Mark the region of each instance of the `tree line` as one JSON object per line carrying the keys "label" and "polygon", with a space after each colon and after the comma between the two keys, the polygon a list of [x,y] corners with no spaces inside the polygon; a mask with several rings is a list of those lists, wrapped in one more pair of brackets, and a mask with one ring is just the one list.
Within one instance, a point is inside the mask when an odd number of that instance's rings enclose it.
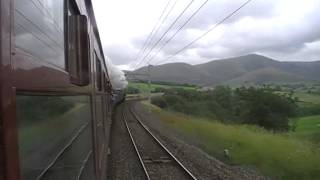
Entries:
{"label": "tree line", "polygon": [[269,130],[280,131],[285,131],[289,130],[289,118],[295,116],[297,111],[297,103],[298,99],[293,97],[292,93],[286,94],[280,94],[269,88],[263,87],[242,87],[233,89],[227,86],[219,86],[211,90],[202,92],[195,90],[188,90],[177,88],[165,90],[164,95],[162,96],[152,98],[152,103],[162,108],[169,110],[180,112],[191,115],[209,118],[221,121],[225,123],[231,123],[252,124],[257,125]]}

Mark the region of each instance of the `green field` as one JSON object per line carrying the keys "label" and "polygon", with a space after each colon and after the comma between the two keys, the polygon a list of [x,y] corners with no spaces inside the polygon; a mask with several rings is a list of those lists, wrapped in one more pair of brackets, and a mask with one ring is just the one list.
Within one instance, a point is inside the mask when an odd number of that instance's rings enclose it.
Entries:
{"label": "green field", "polygon": [[[199,143],[199,147],[209,154],[219,159],[232,164],[250,166],[254,166],[264,174],[281,179],[319,179],[320,175],[320,153],[317,146],[309,141],[297,138],[288,134],[272,133],[256,126],[242,125],[228,125],[216,121],[203,119],[187,116],[183,114],[164,111],[154,106],[144,103],[148,106],[152,106],[152,110],[159,118],[163,123],[181,133],[195,140]],[[301,119],[297,121],[296,133],[308,133],[317,131],[314,125],[318,123],[318,118],[311,118],[309,119]],[[230,158],[224,157],[223,150],[228,149],[230,153]]]}
{"label": "green field", "polygon": [[316,115],[314,116],[310,116],[298,118],[296,118],[292,120],[296,127],[294,132],[291,132],[289,133],[297,137],[310,140],[314,142],[316,142],[320,144],[320,115]]}
{"label": "green field", "polygon": [[298,91],[296,92],[295,92],[293,96],[298,97],[300,101],[302,101],[306,103],[319,104],[320,104],[320,95],[310,94],[306,92],[302,92]]}
{"label": "green field", "polygon": [[[148,83],[138,82],[129,82],[128,85],[128,87],[131,87],[139,89],[140,93],[148,93],[149,91],[149,87]],[[165,89],[172,88],[176,88],[191,89],[195,89],[196,87],[187,86],[179,85],[166,85],[151,83],[151,91],[154,91],[156,87],[157,88],[167,88]]]}

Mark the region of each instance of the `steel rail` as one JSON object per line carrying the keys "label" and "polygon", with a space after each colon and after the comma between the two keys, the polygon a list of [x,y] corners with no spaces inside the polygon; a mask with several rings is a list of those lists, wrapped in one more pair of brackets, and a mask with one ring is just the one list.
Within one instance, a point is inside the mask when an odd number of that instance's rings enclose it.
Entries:
{"label": "steel rail", "polygon": [[42,179],[51,167],[53,167],[53,166],[57,161],[64,153],[73,143],[88,126],[90,123],[91,122],[87,122],[87,123],[81,126],[80,128],[71,139],[59,152],[55,157],[49,164],[40,174],[36,179],[37,180],[38,180]]}
{"label": "steel rail", "polygon": [[174,160],[179,166],[179,167],[183,169],[185,173],[191,177],[192,179],[197,180],[197,179],[176,157],[167,149],[155,135],[151,132],[147,126],[143,123],[142,122],[135,112],[133,112],[131,108],[128,108],[130,113],[131,113],[138,122],[143,128],[143,129],[147,131],[150,136],[151,134],[152,139],[154,139],[157,143],[159,145],[167,152],[165,153],[168,153],[173,160],[174,158]]}
{"label": "steel rail", "polygon": [[82,164],[77,176],[77,180],[81,180],[80,179],[84,170],[86,166],[88,161],[89,161],[89,159],[91,156],[93,151],[91,149],[85,158]]}
{"label": "steel rail", "polygon": [[130,129],[127,122],[127,117],[125,115],[125,105],[123,105],[123,107],[122,116],[127,130],[133,145],[137,155],[142,166],[145,173],[147,179],[150,180],[150,177],[146,168],[143,161],[138,149],[133,137]]}

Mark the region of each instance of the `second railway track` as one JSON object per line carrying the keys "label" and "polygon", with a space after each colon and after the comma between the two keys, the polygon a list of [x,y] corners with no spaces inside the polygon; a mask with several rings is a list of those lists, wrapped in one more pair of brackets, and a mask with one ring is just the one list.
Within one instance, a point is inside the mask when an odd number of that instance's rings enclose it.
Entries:
{"label": "second railway track", "polygon": [[151,132],[139,119],[135,113],[131,109],[125,105],[123,109],[122,116],[131,139],[133,145],[139,158],[147,179],[152,179],[150,180],[159,179],[177,179],[181,180],[190,179],[196,180],[195,176],[185,167]]}

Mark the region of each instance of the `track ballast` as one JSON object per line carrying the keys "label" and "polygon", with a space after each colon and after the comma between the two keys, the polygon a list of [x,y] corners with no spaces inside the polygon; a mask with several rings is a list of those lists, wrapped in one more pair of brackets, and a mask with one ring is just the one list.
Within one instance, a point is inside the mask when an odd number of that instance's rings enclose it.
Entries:
{"label": "track ballast", "polygon": [[122,115],[128,132],[138,157],[143,168],[147,179],[183,179],[191,179],[196,180],[195,176],[172,154],[152,133],[141,121],[139,118],[129,107],[125,106],[123,109]]}

